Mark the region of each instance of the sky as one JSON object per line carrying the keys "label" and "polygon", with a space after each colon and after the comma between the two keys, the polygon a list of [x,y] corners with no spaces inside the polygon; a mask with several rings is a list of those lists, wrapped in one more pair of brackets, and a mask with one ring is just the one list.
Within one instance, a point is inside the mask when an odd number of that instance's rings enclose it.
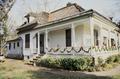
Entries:
{"label": "sky", "polygon": [[46,10],[45,7],[45,2],[46,0],[16,0],[16,1],[13,7],[9,13],[9,17],[8,22],[9,26],[13,26],[10,28],[13,29],[12,27],[14,26],[18,27],[19,26],[25,21],[24,17],[27,13],[32,12],[34,12],[39,13],[39,12],[44,10],[48,12],[50,12],[57,9],[61,7],[63,7],[69,2],[76,3],[81,6],[87,10],[89,9],[93,9],[100,13],[101,14],[107,17],[111,16],[114,17],[115,22],[116,21],[120,20],[120,0],[47,0],[48,1],[46,6]]}

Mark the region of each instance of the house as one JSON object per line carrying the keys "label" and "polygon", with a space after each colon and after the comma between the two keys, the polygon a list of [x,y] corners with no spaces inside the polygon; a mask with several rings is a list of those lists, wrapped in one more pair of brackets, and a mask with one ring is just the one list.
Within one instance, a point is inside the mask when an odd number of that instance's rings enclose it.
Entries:
{"label": "house", "polygon": [[[120,44],[120,35],[119,30],[120,30],[115,23],[111,22],[113,21],[105,17],[99,13],[91,9],[90,10],[86,10],[84,9],[80,6],[75,3],[69,3],[64,7],[49,13],[45,12],[42,12],[37,14],[33,13],[29,13],[29,14],[25,16],[27,18],[27,22],[26,22],[21,26],[17,29],[18,33],[18,36],[22,39],[23,47],[23,51],[24,59],[28,59],[38,54],[43,54],[62,55],[81,55],[80,53],[93,55],[94,54],[99,51],[96,51],[97,50],[101,50],[101,52],[105,53],[105,52],[118,52],[118,47]],[[96,52],[92,53],[93,51],[92,49],[96,50],[94,51]],[[108,50],[108,49],[112,49],[109,51]]]}
{"label": "house", "polygon": [[23,47],[22,43],[23,45],[22,40],[21,38],[14,38],[16,39],[8,40],[7,43],[7,48],[6,57],[11,58],[19,59],[23,59]]}

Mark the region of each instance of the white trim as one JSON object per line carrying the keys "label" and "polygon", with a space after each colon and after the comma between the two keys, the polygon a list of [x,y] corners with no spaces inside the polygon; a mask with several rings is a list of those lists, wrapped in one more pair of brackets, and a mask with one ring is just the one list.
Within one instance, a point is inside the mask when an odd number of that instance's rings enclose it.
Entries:
{"label": "white trim", "polygon": [[94,25],[93,20],[91,16],[89,21],[90,25],[91,35],[91,46],[94,46],[94,27],[93,23]]}
{"label": "white trim", "polygon": [[75,47],[76,46],[75,37],[76,39],[75,32],[75,27],[73,23],[71,25],[71,31],[72,39],[71,37],[72,41],[72,46]]}

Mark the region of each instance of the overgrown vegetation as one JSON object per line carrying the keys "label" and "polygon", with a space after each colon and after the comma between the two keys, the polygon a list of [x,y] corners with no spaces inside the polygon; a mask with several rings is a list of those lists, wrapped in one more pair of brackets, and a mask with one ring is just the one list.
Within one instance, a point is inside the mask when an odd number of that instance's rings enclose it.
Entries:
{"label": "overgrown vegetation", "polygon": [[48,57],[41,59],[36,62],[38,66],[40,66],[52,68],[62,69],[66,70],[79,71],[91,71],[89,72],[94,71],[102,71],[110,69],[114,67],[120,63],[120,55],[113,55],[115,56],[111,56],[106,59],[106,60],[101,59],[103,58],[98,58],[98,64],[96,65],[94,65],[94,62],[92,57],[88,56],[75,57],[71,57],[63,58],[65,57],[57,58],[48,56]]}
{"label": "overgrown vegetation", "polygon": [[95,66],[95,70],[98,71],[103,71],[111,69],[120,64],[120,55],[114,55],[109,57],[105,60],[101,59],[103,58],[98,58],[98,64],[99,65]]}
{"label": "overgrown vegetation", "polygon": [[93,61],[92,62],[92,57],[84,56],[80,57],[75,57],[77,58],[74,57],[62,58],[63,57],[59,58],[50,57],[44,58],[42,59],[37,61],[37,65],[38,65],[51,68],[56,68],[68,70],[81,71],[85,71],[90,69],[88,68],[91,68]]}

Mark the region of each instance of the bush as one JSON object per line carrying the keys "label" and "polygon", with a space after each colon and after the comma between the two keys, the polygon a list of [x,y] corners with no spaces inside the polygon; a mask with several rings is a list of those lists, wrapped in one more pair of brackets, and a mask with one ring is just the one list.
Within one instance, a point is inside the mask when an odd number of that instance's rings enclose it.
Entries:
{"label": "bush", "polygon": [[55,68],[59,68],[67,70],[76,70],[74,71],[79,70],[84,71],[85,70],[89,70],[91,66],[93,61],[92,62],[92,57],[83,56],[83,57],[74,58],[76,57],[71,58],[73,57],[65,58],[58,58],[48,57],[41,60],[39,62],[40,65],[46,67]]}
{"label": "bush", "polygon": [[111,56],[107,58],[106,63],[110,64],[114,62],[115,60],[115,56]]}
{"label": "bush", "polygon": [[39,64],[40,65],[46,67],[55,68],[59,68],[60,66],[60,60],[59,59],[55,59],[51,57],[47,57],[49,58],[42,59],[38,62]]}
{"label": "bush", "polygon": [[41,59],[38,61],[37,62],[38,65],[51,68],[58,68],[67,70],[82,71],[101,71],[110,69],[114,67],[114,65],[115,67],[117,63],[120,63],[120,55],[113,55],[115,56],[111,56],[107,58],[105,62],[104,61],[103,59],[99,58],[98,59],[98,65],[94,66],[93,63],[94,61],[92,57],[88,56],[74,57],[63,58],[61,57],[62,58],[48,57]]}
{"label": "bush", "polygon": [[102,66],[104,64],[104,60],[102,58],[98,57],[98,66]]}
{"label": "bush", "polygon": [[120,55],[115,55],[108,57],[106,61],[106,63],[110,64],[111,63],[120,63]]}
{"label": "bush", "polygon": [[82,71],[88,68],[89,65],[90,67],[88,60],[89,59],[86,59],[83,57],[79,58],[65,58],[61,60],[61,67],[65,68],[63,69],[72,70],[82,70]]}
{"label": "bush", "polygon": [[114,62],[120,63],[120,55],[116,55]]}

